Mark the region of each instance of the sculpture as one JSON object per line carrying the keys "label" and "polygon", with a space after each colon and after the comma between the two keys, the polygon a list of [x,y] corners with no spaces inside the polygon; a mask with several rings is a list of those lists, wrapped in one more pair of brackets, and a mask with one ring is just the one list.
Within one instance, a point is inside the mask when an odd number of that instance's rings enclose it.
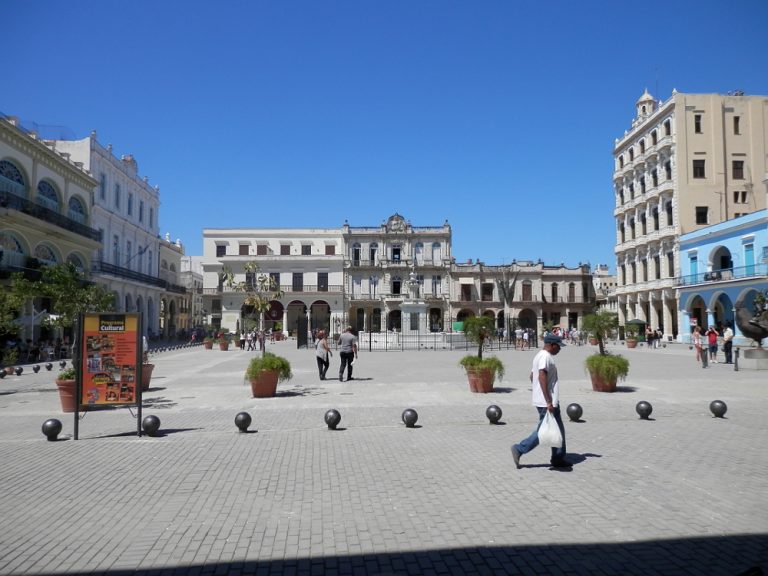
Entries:
{"label": "sculpture", "polygon": [[758,291],[753,300],[753,310],[749,310],[745,305],[745,297],[749,292],[741,296],[737,301],[735,305],[735,312],[736,324],[743,334],[756,342],[758,348],[762,350],[762,340],[768,337],[768,290]]}

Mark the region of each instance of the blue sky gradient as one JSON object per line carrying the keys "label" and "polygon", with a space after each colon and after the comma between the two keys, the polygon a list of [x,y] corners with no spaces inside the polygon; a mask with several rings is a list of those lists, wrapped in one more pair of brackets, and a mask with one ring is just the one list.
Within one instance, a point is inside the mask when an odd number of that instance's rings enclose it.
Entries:
{"label": "blue sky gradient", "polygon": [[101,144],[113,144],[116,155],[134,154],[141,174],[161,189],[160,232],[182,240],[188,254],[201,254],[203,227],[325,227],[377,225],[397,211],[417,226],[452,224],[455,259],[480,258],[489,264],[542,259],[546,264],[614,263],[613,142],[631,125],[635,102],[646,87],[656,98],[667,99],[672,91],[722,93],[733,90],[768,95],[767,53],[768,4],[765,0],[689,1],[676,0],[618,1],[275,1],[75,0],[67,3],[38,0],[1,0],[4,64],[0,111],[81,139],[96,128]]}

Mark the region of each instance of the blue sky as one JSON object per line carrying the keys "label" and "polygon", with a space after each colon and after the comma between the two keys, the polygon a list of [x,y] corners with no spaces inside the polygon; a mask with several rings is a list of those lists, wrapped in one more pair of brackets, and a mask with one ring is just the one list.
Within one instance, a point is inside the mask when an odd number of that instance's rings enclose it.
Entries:
{"label": "blue sky", "polygon": [[116,155],[134,154],[141,174],[161,189],[160,232],[183,240],[188,254],[201,254],[203,227],[325,227],[377,225],[396,211],[418,226],[452,224],[455,259],[479,258],[490,264],[541,258],[546,264],[614,263],[612,144],[630,125],[636,101],[646,87],[656,98],[667,99],[672,91],[718,93],[736,90],[768,96],[767,51],[768,4],[765,0],[527,1],[226,1],[0,0],[3,22],[3,71],[0,111],[40,125],[61,126],[72,137],[83,138],[96,128],[101,144],[113,144]]}

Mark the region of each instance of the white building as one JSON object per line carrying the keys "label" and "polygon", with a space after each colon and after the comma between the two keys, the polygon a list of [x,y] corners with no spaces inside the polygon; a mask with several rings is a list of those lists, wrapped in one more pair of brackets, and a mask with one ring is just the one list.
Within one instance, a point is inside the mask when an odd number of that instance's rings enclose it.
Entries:
{"label": "white building", "polygon": [[180,277],[181,284],[186,288],[186,307],[191,329],[201,327],[205,324],[205,316],[203,300],[203,269],[201,256],[182,256],[181,260]]}
{"label": "white building", "polygon": [[104,148],[98,141],[95,130],[89,137],[76,141],[58,140],[49,143],[59,152],[68,154],[73,160],[82,163],[98,183],[93,195],[92,226],[102,233],[103,244],[93,255],[94,276],[116,294],[117,310],[123,312],[138,312],[142,314],[145,331],[152,334],[161,334],[160,315],[161,303],[167,284],[159,275],[160,243],[158,224],[159,202],[159,188],[150,186],[147,177],[140,177],[136,160],[130,154],[118,159],[113,153],[111,144]]}
{"label": "white building", "polygon": [[676,337],[680,332],[676,277],[680,275],[679,237],[704,227],[765,208],[765,195],[754,191],[754,181],[759,182],[766,171],[768,136],[768,98],[761,96],[674,93],[666,102],[658,102],[646,91],[636,103],[636,115],[629,130],[615,142],[613,179],[615,199],[618,313],[621,325],[632,319],[639,319],[663,330],[665,337]]}

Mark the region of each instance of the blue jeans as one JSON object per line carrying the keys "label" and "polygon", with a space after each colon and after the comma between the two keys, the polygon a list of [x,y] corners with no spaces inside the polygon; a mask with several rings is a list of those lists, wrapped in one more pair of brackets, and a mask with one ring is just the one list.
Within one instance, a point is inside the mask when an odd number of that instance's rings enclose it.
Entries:
{"label": "blue jeans", "polygon": [[[536,407],[539,414],[539,420],[531,435],[513,447],[522,455],[529,452],[539,445],[538,434],[538,430],[547,412],[546,407]],[[551,447],[551,462],[565,459],[566,452],[566,443],[564,426],[561,417],[559,405],[554,408],[553,414],[560,430],[563,440],[562,444],[559,448],[555,447]]]}

